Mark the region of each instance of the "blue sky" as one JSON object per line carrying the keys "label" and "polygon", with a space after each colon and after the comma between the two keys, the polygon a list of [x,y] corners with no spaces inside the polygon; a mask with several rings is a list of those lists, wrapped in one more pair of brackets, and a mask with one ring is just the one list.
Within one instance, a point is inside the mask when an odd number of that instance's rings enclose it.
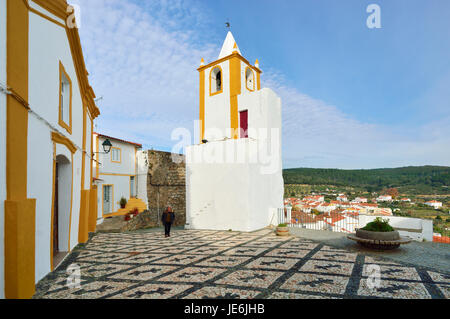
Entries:
{"label": "blue sky", "polygon": [[[283,103],[283,158],[285,167],[367,168],[415,165],[450,165],[450,18],[450,2],[445,0],[334,1],[330,0],[199,1],[89,0],[72,0],[81,6],[81,23],[80,34],[91,83],[97,95],[104,98],[99,103],[102,115],[97,122],[97,131],[142,143],[147,148],[170,150],[176,142],[170,139],[171,130],[178,127],[193,129],[193,120],[198,118],[198,75],[196,69],[202,56],[208,62],[217,58],[226,34],[225,21],[230,19],[233,34],[243,55],[252,63],[257,57],[263,70],[263,85],[271,88],[281,96]],[[366,7],[374,2],[381,7],[381,29],[368,29]]]}

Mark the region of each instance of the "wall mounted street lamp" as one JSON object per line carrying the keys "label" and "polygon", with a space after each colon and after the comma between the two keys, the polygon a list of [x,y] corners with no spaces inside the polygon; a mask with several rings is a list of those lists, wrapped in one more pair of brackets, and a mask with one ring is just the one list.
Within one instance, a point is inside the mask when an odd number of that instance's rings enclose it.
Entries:
{"label": "wall mounted street lamp", "polygon": [[100,154],[106,154],[110,153],[112,146],[112,145],[109,139],[107,139],[102,143],[103,151],[105,152],[95,152],[93,153]]}
{"label": "wall mounted street lamp", "polygon": [[105,154],[107,154],[111,151],[112,145],[109,139],[107,139],[102,143],[103,149]]}

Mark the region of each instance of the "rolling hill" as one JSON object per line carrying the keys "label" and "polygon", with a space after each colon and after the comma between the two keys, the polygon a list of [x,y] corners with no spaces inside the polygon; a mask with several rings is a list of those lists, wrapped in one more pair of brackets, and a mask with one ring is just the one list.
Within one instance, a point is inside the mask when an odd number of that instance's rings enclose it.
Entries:
{"label": "rolling hill", "polygon": [[285,184],[329,185],[342,186],[348,186],[356,188],[364,189],[370,192],[379,191],[385,188],[394,187],[398,188],[400,192],[415,194],[450,194],[450,167],[440,166],[419,166],[417,167],[410,167],[357,170],[327,169],[302,168],[286,169],[282,172]]}

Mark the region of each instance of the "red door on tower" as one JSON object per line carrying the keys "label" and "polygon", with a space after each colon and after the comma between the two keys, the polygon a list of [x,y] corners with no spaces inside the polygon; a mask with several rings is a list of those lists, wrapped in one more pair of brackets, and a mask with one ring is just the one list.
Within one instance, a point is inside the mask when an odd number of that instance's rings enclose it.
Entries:
{"label": "red door on tower", "polygon": [[248,110],[246,110],[240,112],[240,138],[248,138]]}

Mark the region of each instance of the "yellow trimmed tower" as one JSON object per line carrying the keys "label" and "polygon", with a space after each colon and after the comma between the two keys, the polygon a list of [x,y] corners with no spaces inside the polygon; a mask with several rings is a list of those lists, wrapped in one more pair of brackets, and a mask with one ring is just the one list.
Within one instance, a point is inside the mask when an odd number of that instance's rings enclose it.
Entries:
{"label": "yellow trimmed tower", "polygon": [[247,231],[251,231],[265,227],[275,221],[277,210],[283,207],[283,195],[284,191],[281,160],[281,100],[271,89],[261,89],[261,70],[257,59],[253,66],[242,55],[232,33],[228,32],[220,53],[216,61],[206,64],[202,58],[199,69],[200,90],[199,94],[200,138],[199,144],[186,147],[186,188],[187,228]]}
{"label": "yellow trimmed tower", "polygon": [[231,32],[228,33],[217,60],[205,65],[203,59],[198,69],[200,76],[200,143],[204,140],[212,141],[227,138],[232,138],[236,139],[240,137],[239,131],[241,122],[238,106],[238,96],[242,94],[250,93],[260,89],[260,75],[262,72],[257,65],[252,65],[243,57]]}

